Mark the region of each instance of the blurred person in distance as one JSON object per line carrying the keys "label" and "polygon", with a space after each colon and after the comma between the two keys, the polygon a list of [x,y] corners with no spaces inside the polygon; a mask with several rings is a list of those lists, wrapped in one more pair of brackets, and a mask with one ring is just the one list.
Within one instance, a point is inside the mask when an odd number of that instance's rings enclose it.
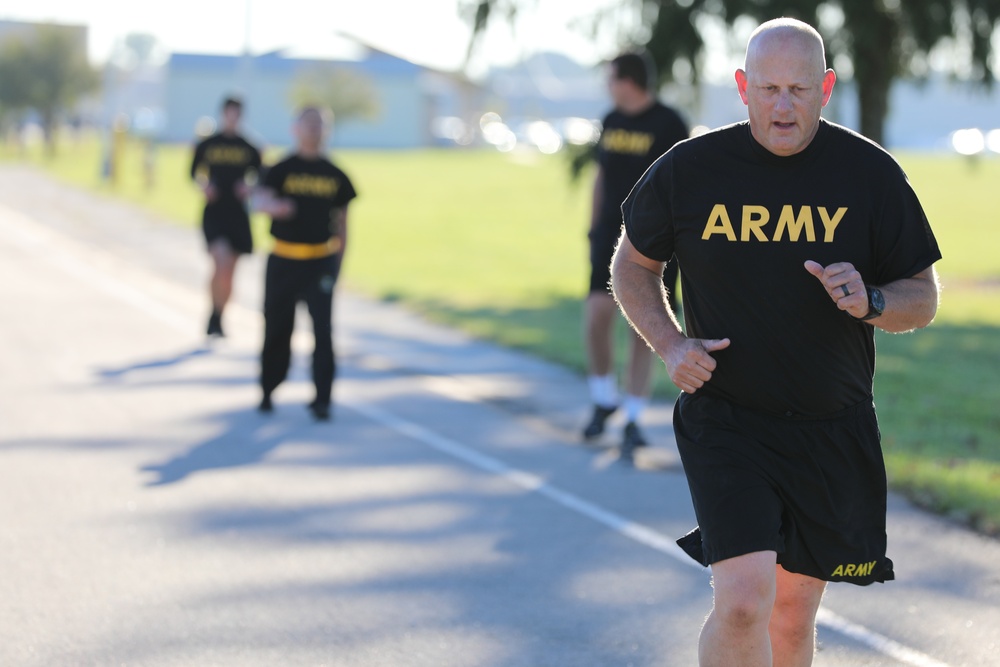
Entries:
{"label": "blurred person in distance", "polygon": [[253,245],[247,204],[251,189],[251,181],[255,179],[261,167],[261,154],[259,149],[244,138],[240,132],[243,104],[236,97],[227,97],[221,106],[221,130],[196,144],[189,174],[200,186],[206,201],[203,214],[202,227],[213,268],[209,288],[212,305],[207,331],[208,336],[223,336],[222,319],[223,311],[231,295],[235,270],[239,255],[252,253]]}
{"label": "blurred person in distance", "polygon": [[264,304],[265,330],[261,361],[262,398],[258,411],[269,414],[273,410],[272,393],[286,378],[291,358],[291,343],[297,302],[305,302],[312,321],[314,338],[312,373],[316,394],[308,407],[316,421],[328,421],[331,416],[332,391],[336,370],[332,323],[334,290],[347,244],[348,205],[358,195],[349,177],[324,155],[324,141],[332,123],[332,113],[308,105],[299,112],[293,128],[297,146],[292,153],[267,170],[254,197],[254,208],[272,217],[270,230],[274,243],[266,268]]}
{"label": "blurred person in distance", "polygon": [[[587,355],[588,385],[593,406],[590,420],[582,432],[585,440],[597,438],[604,432],[606,422],[620,407],[624,407],[626,423],[622,439],[622,456],[629,457],[634,448],[646,445],[647,441],[639,426],[640,418],[649,401],[654,356],[640,336],[629,330],[629,353],[624,380],[625,395],[623,402],[619,397],[614,355],[614,329],[619,313],[609,288],[611,259],[622,228],[621,205],[635,184],[654,160],[690,134],[686,123],[675,110],[656,99],[657,76],[654,64],[646,52],[621,54],[609,63],[608,89],[615,108],[605,116],[596,150],[598,167],[594,185],[589,234],[591,273],[585,308],[584,336]],[[677,262],[670,262],[664,274],[664,281],[671,303],[676,307],[675,288],[678,276]]]}

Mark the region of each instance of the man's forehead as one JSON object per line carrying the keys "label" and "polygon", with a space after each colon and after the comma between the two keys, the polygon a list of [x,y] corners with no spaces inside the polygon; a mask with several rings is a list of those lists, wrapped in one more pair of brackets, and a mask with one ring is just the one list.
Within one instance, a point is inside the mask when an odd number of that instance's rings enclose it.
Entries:
{"label": "man's forehead", "polygon": [[793,72],[785,71],[780,72],[770,71],[765,68],[754,68],[746,70],[747,79],[755,86],[770,85],[793,86],[804,88],[816,85],[819,77],[814,70]]}
{"label": "man's forehead", "polygon": [[746,57],[748,66],[753,61],[774,56],[790,59],[800,59],[807,62],[813,60],[825,69],[825,56],[822,42],[814,37],[811,33],[786,26],[780,26],[763,31],[753,37],[748,45]]}

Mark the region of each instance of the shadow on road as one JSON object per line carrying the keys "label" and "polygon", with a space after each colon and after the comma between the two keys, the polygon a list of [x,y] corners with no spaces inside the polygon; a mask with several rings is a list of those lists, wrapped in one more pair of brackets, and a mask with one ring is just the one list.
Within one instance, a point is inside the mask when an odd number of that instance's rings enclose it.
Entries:
{"label": "shadow on road", "polygon": [[202,345],[170,356],[132,363],[121,367],[99,369],[95,373],[104,380],[109,381],[116,380],[136,371],[173,367],[192,359],[213,353],[212,348],[207,345]]}
{"label": "shadow on road", "polygon": [[213,418],[213,423],[221,424],[221,431],[217,436],[195,445],[188,450],[161,463],[142,466],[141,471],[156,474],[156,479],[147,482],[146,486],[157,486],[175,483],[194,473],[202,471],[241,467],[259,463],[268,453],[302,429],[288,426],[283,426],[270,422],[253,409],[244,409],[221,414]]}

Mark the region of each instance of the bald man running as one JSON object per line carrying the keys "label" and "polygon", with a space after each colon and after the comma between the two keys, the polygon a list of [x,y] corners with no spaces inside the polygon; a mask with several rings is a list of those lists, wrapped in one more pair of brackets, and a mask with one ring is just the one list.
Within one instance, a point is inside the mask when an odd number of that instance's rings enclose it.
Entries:
{"label": "bald man running", "polygon": [[[699,527],[677,541],[688,554],[713,570],[714,606],[702,630],[699,653],[701,666],[810,666],[815,649],[815,616],[829,580],[864,585],[893,579],[893,562],[886,557],[886,480],[872,393],[875,362],[874,328],[900,333],[928,325],[935,315],[939,293],[933,264],[942,257],[923,210],[903,171],[889,154],[867,139],[821,118],[837,77],[826,65],[822,38],[812,27],[795,20],[779,19],[762,24],[749,39],[744,67],[735,73],[738,91],[749,112],[747,120],[680,143],[652,165],[623,205],[625,232],[613,261],[612,286],[623,312],[664,363],[681,394],[674,408],[674,428]],[[672,256],[681,266],[686,332],[681,331],[664,295],[660,274]]]}

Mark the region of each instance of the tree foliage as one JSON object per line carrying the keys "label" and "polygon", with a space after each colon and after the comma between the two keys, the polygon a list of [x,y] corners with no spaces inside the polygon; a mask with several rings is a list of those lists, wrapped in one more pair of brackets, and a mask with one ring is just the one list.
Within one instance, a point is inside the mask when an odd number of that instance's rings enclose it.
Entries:
{"label": "tree foliage", "polygon": [[127,70],[145,66],[157,65],[166,60],[167,53],[163,45],[154,34],[140,32],[127,33],[124,38],[117,41],[110,58],[110,64],[118,68]]}
{"label": "tree foliage", "polygon": [[67,111],[85,94],[99,86],[99,75],[88,63],[80,42],[72,31],[62,26],[40,25],[33,31],[11,37],[0,46],[0,106],[8,110],[19,111],[33,110],[38,113],[50,150],[54,147],[55,128],[60,114]]}
{"label": "tree foliage", "polygon": [[[993,82],[991,38],[1000,24],[1000,0],[832,0],[824,2],[813,0],[631,0],[638,22],[621,47],[640,46],[647,48],[657,65],[663,82],[671,80],[677,71],[688,73],[692,81],[697,82],[706,53],[705,24],[723,22],[732,36],[735,26],[782,16],[798,18],[816,27],[826,39],[828,61],[853,76],[859,101],[861,133],[881,143],[892,81],[901,76],[922,76],[928,72],[928,64],[935,49],[948,48],[952,53],[952,74],[989,85]],[[511,17],[538,0],[470,0],[464,8],[473,25],[473,42],[497,16]]]}
{"label": "tree foliage", "polygon": [[342,66],[330,65],[317,65],[303,69],[297,73],[292,83],[289,95],[289,100],[293,107],[316,106],[326,108],[333,112],[335,119],[341,121],[354,117],[367,118],[375,117],[379,113],[378,95],[372,82],[362,74]]}

